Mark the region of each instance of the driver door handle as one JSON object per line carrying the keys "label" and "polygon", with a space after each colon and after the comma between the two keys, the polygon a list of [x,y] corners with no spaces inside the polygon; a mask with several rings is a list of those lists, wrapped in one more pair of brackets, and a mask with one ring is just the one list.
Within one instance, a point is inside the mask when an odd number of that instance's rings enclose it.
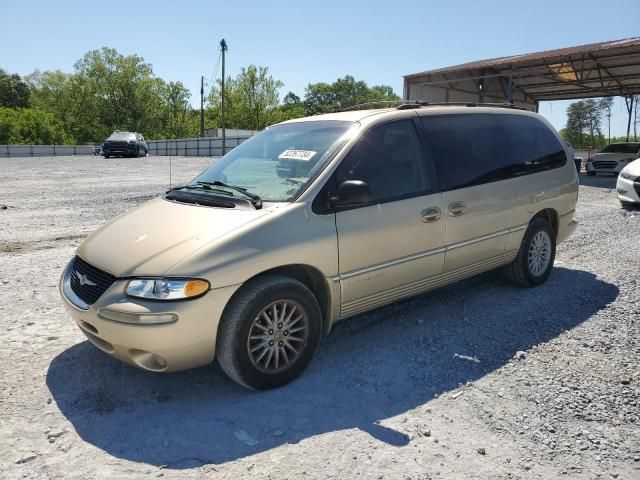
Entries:
{"label": "driver door handle", "polygon": [[465,202],[461,201],[457,201],[450,203],[448,206],[448,211],[450,215],[454,217],[459,216],[464,214],[466,210],[466,206]]}
{"label": "driver door handle", "polygon": [[440,208],[436,207],[430,207],[425,209],[421,213],[421,218],[422,222],[426,223],[430,223],[438,221],[441,217],[441,212]]}

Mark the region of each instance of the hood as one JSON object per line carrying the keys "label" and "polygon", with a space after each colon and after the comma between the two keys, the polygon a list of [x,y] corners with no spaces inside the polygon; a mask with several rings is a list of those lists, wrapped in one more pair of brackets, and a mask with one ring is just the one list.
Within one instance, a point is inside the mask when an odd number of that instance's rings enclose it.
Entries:
{"label": "hood", "polygon": [[632,175],[640,177],[640,159],[638,159],[628,164],[623,170],[624,171]]}
{"label": "hood", "polygon": [[638,158],[638,153],[597,153],[592,158],[593,161],[606,160],[612,161],[616,161],[633,158],[633,159]]}
{"label": "hood", "polygon": [[269,214],[270,209],[248,210],[208,207],[177,203],[158,198],[132,209],[113,219],[90,235],[78,249],[78,255],[88,262],[118,277],[137,276],[158,276],[185,257],[204,245],[227,234],[243,225]]}

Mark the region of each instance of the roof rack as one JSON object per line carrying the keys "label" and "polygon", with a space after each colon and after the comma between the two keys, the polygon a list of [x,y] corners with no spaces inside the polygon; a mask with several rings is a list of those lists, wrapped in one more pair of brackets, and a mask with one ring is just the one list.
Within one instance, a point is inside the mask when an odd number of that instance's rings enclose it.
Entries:
{"label": "roof rack", "polygon": [[426,102],[418,100],[416,101],[403,101],[403,103],[396,108],[399,110],[403,110],[421,108],[427,106],[455,106],[478,107],[493,107],[523,110],[528,110],[525,108],[509,103],[487,103],[465,102]]}
{"label": "roof rack", "polygon": [[477,107],[492,107],[522,110],[526,111],[526,108],[507,103],[488,103],[466,102],[429,102],[418,100],[382,100],[358,104],[346,107],[342,109],[338,110],[338,112],[342,112],[366,109],[375,106],[390,105],[386,108],[393,108],[393,104],[398,106],[394,107],[398,110],[416,109],[428,106],[454,106]]}
{"label": "roof rack", "polygon": [[404,103],[408,101],[402,100],[381,100],[379,101],[375,101],[358,104],[349,106],[342,109],[338,110],[338,112],[344,112],[348,111],[359,110],[363,107],[370,107],[376,105],[380,105],[393,104]]}

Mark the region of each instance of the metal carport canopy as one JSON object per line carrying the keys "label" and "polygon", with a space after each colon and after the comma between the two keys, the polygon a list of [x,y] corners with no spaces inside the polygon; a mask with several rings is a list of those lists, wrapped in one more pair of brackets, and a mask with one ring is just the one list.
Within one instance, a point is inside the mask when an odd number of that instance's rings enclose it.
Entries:
{"label": "metal carport canopy", "polygon": [[404,76],[404,96],[405,100],[491,102],[502,101],[537,109],[538,102],[542,101],[611,96],[629,96],[640,92],[640,37],[512,56],[476,61],[454,66],[417,73]]}

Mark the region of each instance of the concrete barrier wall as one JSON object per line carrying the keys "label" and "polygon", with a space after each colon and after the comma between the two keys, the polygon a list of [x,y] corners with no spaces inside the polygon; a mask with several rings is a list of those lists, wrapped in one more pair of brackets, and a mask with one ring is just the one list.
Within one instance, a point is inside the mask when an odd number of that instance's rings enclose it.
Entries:
{"label": "concrete barrier wall", "polygon": [[[222,156],[222,137],[205,137],[203,138],[152,140],[147,142],[148,150],[150,155],[169,156]],[[95,147],[91,145],[0,145],[0,157],[27,157],[50,156],[89,155],[94,152]],[[249,134],[226,137],[226,153],[250,137]]]}
{"label": "concrete barrier wall", "polygon": [[91,145],[0,145],[0,157],[27,157],[52,156],[87,155],[93,153],[95,147]]}
{"label": "concrete barrier wall", "polygon": [[[181,139],[159,140],[152,140],[147,142],[150,155],[173,156],[220,156],[223,154],[222,149],[222,137],[205,137],[203,138]],[[250,137],[251,136],[234,136],[226,138],[226,152],[232,149]]]}

